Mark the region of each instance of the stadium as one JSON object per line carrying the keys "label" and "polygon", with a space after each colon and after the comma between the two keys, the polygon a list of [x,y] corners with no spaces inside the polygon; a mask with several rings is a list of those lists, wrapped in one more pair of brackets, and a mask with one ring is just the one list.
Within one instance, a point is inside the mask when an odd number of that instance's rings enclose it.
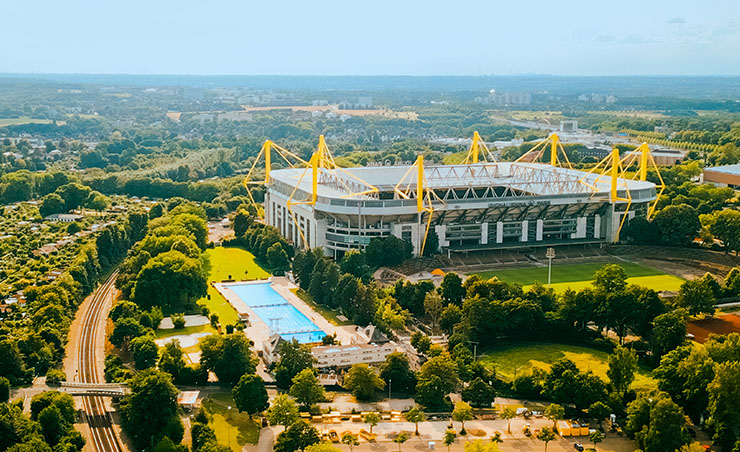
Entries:
{"label": "stadium", "polygon": [[[448,253],[465,251],[539,247],[569,244],[596,244],[616,242],[623,226],[635,216],[650,216],[664,185],[645,180],[648,166],[657,167],[646,144],[622,157],[617,149],[588,171],[573,169],[556,135],[552,135],[514,162],[497,162],[476,132],[465,160],[458,165],[426,165],[421,155],[416,161],[398,165],[339,168],[321,136],[318,149],[308,162],[301,161],[293,167],[270,171],[270,151],[286,151],[269,142],[263,148],[265,163],[265,179],[257,182],[265,184],[264,221],[276,227],[282,235],[300,247],[322,247],[329,256],[340,257],[347,250],[365,248],[373,238],[393,235],[413,244],[414,255],[422,255],[432,230],[437,236],[438,251]],[[631,173],[627,170],[636,165],[638,169]],[[288,161],[293,154],[281,155]]]}

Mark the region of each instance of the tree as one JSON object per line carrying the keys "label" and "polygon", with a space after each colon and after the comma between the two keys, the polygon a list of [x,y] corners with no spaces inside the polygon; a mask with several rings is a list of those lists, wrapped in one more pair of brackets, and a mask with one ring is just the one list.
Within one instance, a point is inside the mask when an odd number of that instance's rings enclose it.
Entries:
{"label": "tree", "polygon": [[352,452],[355,446],[359,445],[359,442],[357,437],[351,433],[349,432],[344,432],[341,438],[341,442],[349,447],[350,451],[351,452]]}
{"label": "tree", "polygon": [[602,433],[598,430],[594,430],[596,431],[591,432],[589,436],[591,442],[592,442],[594,450],[596,450],[596,444],[597,444],[603,441],[603,437]]}
{"label": "tree", "polygon": [[110,204],[110,199],[106,196],[98,192],[92,191],[84,203],[84,206],[95,211],[100,212],[107,209]]}
{"label": "tree", "polygon": [[456,432],[453,430],[446,430],[443,439],[444,444],[448,447],[447,448],[448,452],[450,451],[450,446],[455,442],[456,436]]}
{"label": "tree", "polygon": [[136,319],[130,318],[123,318],[114,323],[114,327],[109,339],[112,344],[120,348],[127,348],[128,342],[132,339],[146,334],[146,330]]}
{"label": "tree", "polygon": [[405,419],[409,422],[413,422],[415,425],[415,435],[419,436],[418,423],[424,421],[425,416],[423,411],[420,407],[416,406],[407,411],[404,415]]}
{"label": "tree", "polygon": [[350,250],[345,253],[340,262],[340,268],[342,273],[346,273],[362,279],[370,273],[370,268],[367,264],[365,254],[362,253],[356,250]]}
{"label": "tree", "polygon": [[472,408],[468,403],[464,402],[457,402],[452,413],[452,419],[458,422],[461,422],[461,429],[460,433],[463,435],[466,434],[464,424],[465,421],[473,419],[473,415]]}
{"label": "tree", "polygon": [[256,375],[243,374],[236,386],[233,387],[232,394],[236,408],[241,412],[247,412],[251,418],[252,415],[257,414],[265,410],[269,407],[268,398],[263,379]]}
{"label": "tree", "polygon": [[173,250],[158,254],[148,261],[143,267],[136,278],[132,298],[140,307],[146,308],[157,306],[175,307],[177,303],[181,301],[182,295],[189,299],[205,296],[207,291],[207,281],[200,260],[189,257],[179,251]]}
{"label": "tree", "polygon": [[629,349],[622,346],[617,346],[609,358],[609,367],[607,371],[607,375],[614,389],[622,398],[634,380],[638,365],[637,355],[634,350]]}
{"label": "tree", "polygon": [[38,421],[44,438],[49,445],[55,446],[66,432],[68,430],[69,426],[63,418],[61,413],[58,407],[54,405],[50,405],[41,411],[38,416]]}
{"label": "tree", "polygon": [[654,354],[657,356],[661,356],[677,347],[683,343],[686,337],[686,329],[687,325],[686,318],[688,314],[685,309],[676,309],[676,310],[657,316],[653,322],[653,330],[652,339]]}
{"label": "tree", "polygon": [[645,394],[641,395],[627,406],[627,420],[625,427],[628,433],[633,434],[638,447],[646,452],[673,452],[689,441],[685,431],[685,416],[680,408],[664,393],[656,394]]}
{"label": "tree", "polygon": [[660,238],[662,243],[677,246],[689,244],[696,236],[701,227],[696,209],[686,204],[668,206],[662,209],[655,214],[653,221],[658,229]]}
{"label": "tree", "polygon": [[446,273],[441,284],[441,295],[447,304],[461,305],[462,301],[465,296],[466,290],[463,286],[462,279],[456,273],[450,272]]}
{"label": "tree", "polygon": [[159,369],[172,375],[173,379],[177,382],[180,377],[187,364],[185,360],[183,351],[178,340],[172,340],[164,345],[158,364]]}
{"label": "tree", "polygon": [[417,374],[416,397],[417,402],[428,408],[436,409],[444,407],[447,405],[445,398],[448,394],[454,390],[458,383],[457,366],[446,352],[430,359],[423,364]]}
{"label": "tree", "polygon": [[131,339],[130,347],[136,370],[141,370],[152,367],[156,364],[158,356],[158,348],[151,335],[145,335]]}
{"label": "tree", "polygon": [[214,372],[222,384],[235,384],[245,374],[253,374],[256,368],[256,364],[251,352],[249,339],[243,333],[237,332],[232,334],[220,335],[210,335],[200,340],[201,354],[200,363],[204,368]]}
{"label": "tree", "polygon": [[56,192],[64,201],[67,209],[75,209],[82,205],[83,203],[88,197],[91,191],[90,187],[85,186],[77,183],[68,183],[57,188]]}
{"label": "tree", "polygon": [[191,432],[191,440],[193,452],[199,452],[204,450],[209,444],[213,444],[217,442],[215,431],[209,425],[199,422],[192,423]]}
{"label": "tree", "polygon": [[416,383],[415,373],[411,370],[408,358],[404,353],[395,352],[386,356],[385,360],[380,366],[380,376],[388,385],[392,380],[392,388],[402,393],[411,393]]}
{"label": "tree", "polygon": [[418,331],[413,333],[411,337],[411,345],[416,349],[418,353],[423,354],[427,353],[432,344],[431,339],[426,335]]}
{"label": "tree", "polygon": [[549,442],[555,439],[556,436],[554,432],[551,428],[547,427],[543,427],[537,436],[537,438],[545,443],[545,452],[547,452],[547,447]]}
{"label": "tree", "polygon": [[299,404],[307,408],[317,402],[324,400],[325,395],[323,386],[320,385],[313,370],[308,368],[299,372],[293,379],[293,384],[290,388],[290,395],[296,398]]}
{"label": "tree", "polygon": [[546,418],[553,421],[553,429],[555,429],[557,425],[557,421],[561,419],[565,416],[565,410],[561,405],[557,404],[551,404],[546,407],[544,414]]}
{"label": "tree", "polygon": [[440,328],[448,334],[452,334],[454,328],[456,324],[460,323],[462,319],[462,311],[460,307],[453,304],[449,304],[443,311],[440,318],[439,322]]}
{"label": "tree", "polygon": [[121,415],[124,427],[138,449],[142,449],[151,444],[153,437],[155,443],[164,436],[171,423],[179,423],[177,400],[178,390],[172,383],[170,375],[155,369],[148,369],[136,374],[130,381],[129,386],[131,393],[126,396],[121,404]]}
{"label": "tree", "polygon": [[680,287],[678,299],[678,305],[686,309],[690,315],[706,314],[713,315],[715,310],[715,303],[714,294],[706,279],[701,278],[697,279],[685,281]]}
{"label": "tree", "polygon": [[299,419],[299,413],[298,408],[293,400],[287,394],[279,394],[274,399],[267,413],[267,418],[271,425],[282,425],[286,427],[289,426]]}
{"label": "tree", "polygon": [[622,267],[616,264],[608,264],[596,271],[595,276],[594,287],[606,294],[615,294],[623,292],[626,288],[626,281],[627,277],[626,273]]}
{"label": "tree", "polygon": [[382,390],[385,386],[385,382],[379,377],[377,373],[366,364],[355,364],[349,370],[344,380],[344,387],[351,391],[354,396],[359,400],[364,401],[370,400],[374,398],[376,391]]}
{"label": "tree", "polygon": [[287,253],[280,242],[276,242],[267,249],[266,258],[268,265],[273,269],[281,274],[290,268],[290,263],[289,258]]}
{"label": "tree", "polygon": [[509,407],[506,407],[501,413],[501,418],[507,420],[507,431],[510,435],[511,434],[510,423],[511,419],[512,419],[516,417],[516,412],[513,408]]}
{"label": "tree", "polygon": [[363,421],[366,423],[370,426],[370,432],[371,434],[374,426],[375,426],[381,421],[381,417],[379,413],[375,412],[372,412],[365,414]]}
{"label": "tree", "polygon": [[54,214],[62,213],[67,211],[66,205],[63,198],[56,193],[50,193],[43,197],[39,206],[39,212],[41,216],[45,217]]}
{"label": "tree", "polygon": [[371,239],[365,251],[366,255],[367,263],[371,266],[376,268],[384,266],[388,266],[392,267],[401,264],[403,261],[412,257],[413,245],[406,241],[392,235],[384,238],[375,238]]}
{"label": "tree", "polygon": [[237,238],[242,237],[253,222],[253,221],[248,212],[242,209],[239,209],[234,218],[233,223],[233,227],[234,233]]}
{"label": "tree", "polygon": [[596,420],[600,423],[603,419],[607,418],[611,412],[611,408],[601,401],[597,401],[592,404],[588,409],[588,414],[590,418]]}
{"label": "tree", "polygon": [[709,394],[709,402],[708,409],[709,415],[708,424],[714,432],[713,441],[724,451],[731,451],[737,439],[737,433],[740,429],[740,414],[737,409],[740,404],[740,361],[730,361],[717,364],[715,368],[715,376],[708,388]]}
{"label": "tree", "polygon": [[0,403],[7,402],[10,397],[10,380],[4,377],[0,377]]}
{"label": "tree", "polygon": [[295,338],[280,345],[278,352],[279,358],[274,370],[275,375],[278,387],[288,389],[291,385],[294,377],[303,370],[312,368],[315,360],[308,345],[300,344]]}
{"label": "tree", "polygon": [[408,434],[404,431],[401,431],[393,440],[397,445],[398,443],[398,448],[399,452],[401,451],[401,445],[406,442],[409,438]]}
{"label": "tree", "polygon": [[288,452],[303,451],[309,446],[320,442],[320,438],[317,430],[305,421],[299,420],[291,425],[284,431],[277,436],[276,442],[273,448],[274,452]]}
{"label": "tree", "polygon": [[477,377],[465,388],[462,391],[462,397],[464,401],[469,402],[472,406],[479,407],[491,407],[496,395],[495,391],[492,386],[479,377]]}
{"label": "tree", "polygon": [[434,290],[427,293],[424,299],[424,311],[426,315],[430,318],[432,327],[432,331],[434,331],[437,323],[437,321],[443,310],[443,304],[441,296],[437,293],[438,292]]}

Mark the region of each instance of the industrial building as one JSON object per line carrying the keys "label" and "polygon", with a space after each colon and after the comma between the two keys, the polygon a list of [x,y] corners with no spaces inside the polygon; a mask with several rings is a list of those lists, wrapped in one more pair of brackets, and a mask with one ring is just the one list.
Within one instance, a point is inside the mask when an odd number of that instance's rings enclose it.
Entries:
{"label": "industrial building", "polygon": [[712,183],[719,186],[725,186],[733,188],[740,187],[740,164],[735,164],[733,165],[728,165],[715,167],[705,168],[703,172],[703,181],[705,182]]}
{"label": "industrial building", "polygon": [[[646,167],[656,165],[646,144],[623,158],[616,149],[590,171],[573,170],[555,134],[514,162],[497,162],[476,133],[466,160],[458,165],[428,165],[420,155],[414,164],[373,167],[341,168],[336,166],[322,137],[317,151],[304,166],[270,171],[268,163],[265,180],[264,220],[299,247],[322,247],[328,255],[339,257],[347,250],[364,248],[376,237],[396,236],[413,244],[415,255],[421,255],[431,230],[437,235],[439,251],[448,252],[616,242],[623,224],[636,216],[649,216],[663,187],[646,180]],[[627,177],[627,169],[634,165],[639,166],[632,179]],[[549,163],[542,163],[542,156],[548,154]]]}

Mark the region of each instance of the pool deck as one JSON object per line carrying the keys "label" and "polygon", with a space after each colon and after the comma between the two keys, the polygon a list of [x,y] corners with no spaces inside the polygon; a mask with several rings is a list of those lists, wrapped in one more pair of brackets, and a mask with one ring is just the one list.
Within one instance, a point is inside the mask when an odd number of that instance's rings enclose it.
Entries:
{"label": "pool deck", "polygon": [[262,350],[265,342],[269,341],[270,331],[269,326],[229,287],[235,285],[254,284],[270,282],[272,288],[290,304],[314,323],[320,329],[328,335],[337,334],[337,338],[343,343],[350,344],[353,340],[352,334],[344,328],[337,328],[297,296],[290,291],[297,287],[284,277],[272,277],[267,280],[225,282],[212,284],[219,291],[239,314],[246,313],[250,318],[249,326],[245,329],[245,333],[255,344],[255,349]]}

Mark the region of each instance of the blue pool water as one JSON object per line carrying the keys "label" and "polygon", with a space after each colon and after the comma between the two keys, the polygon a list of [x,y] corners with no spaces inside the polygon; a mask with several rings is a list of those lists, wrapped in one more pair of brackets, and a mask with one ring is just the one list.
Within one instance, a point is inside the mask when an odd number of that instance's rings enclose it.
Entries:
{"label": "blue pool water", "polygon": [[326,334],[307,317],[292,305],[273,289],[269,283],[250,283],[246,284],[229,285],[230,289],[253,311],[270,328],[271,334],[278,333],[286,340],[295,339],[302,343],[320,342]]}

